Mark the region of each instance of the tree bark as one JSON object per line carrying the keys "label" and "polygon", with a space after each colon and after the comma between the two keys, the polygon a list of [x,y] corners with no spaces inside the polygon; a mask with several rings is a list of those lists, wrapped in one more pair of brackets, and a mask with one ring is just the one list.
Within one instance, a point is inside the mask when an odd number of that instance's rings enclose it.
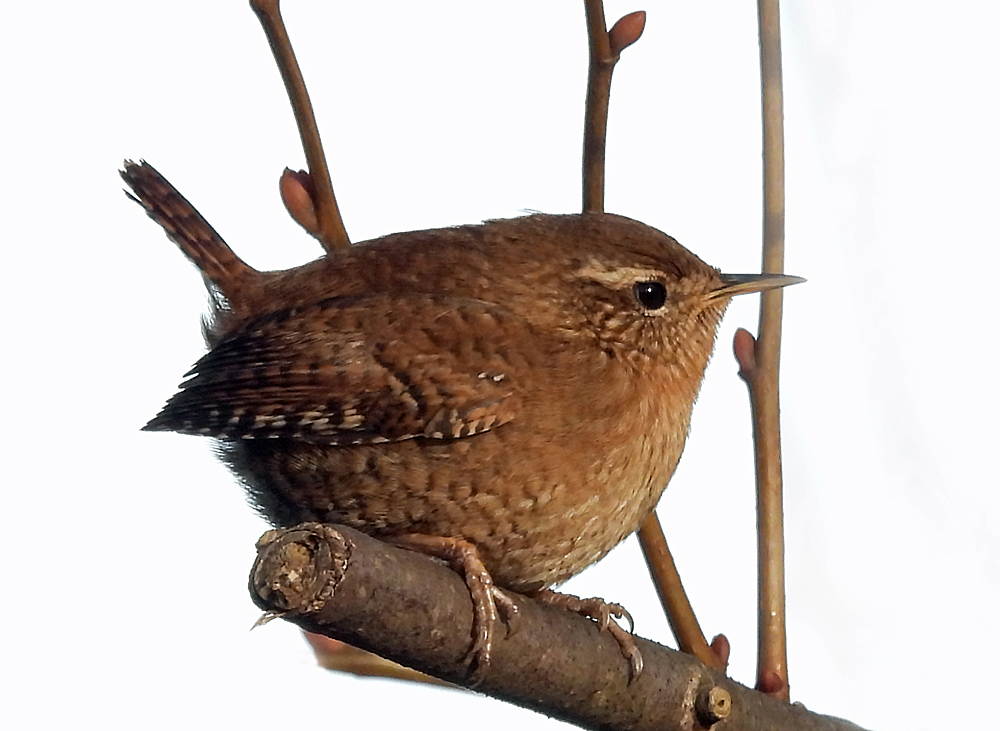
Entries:
{"label": "tree bark", "polygon": [[[506,638],[501,626],[485,678],[475,690],[590,729],[685,731],[710,728],[717,722],[729,731],[780,729],[845,731],[859,728],[849,722],[813,713],[746,688],[689,656],[636,637],[645,662],[644,671],[630,684],[628,666],[615,640],[591,620],[515,595],[519,611]],[[394,547],[345,527],[308,523],[293,528],[270,531],[258,542],[258,557],[251,572],[250,589],[254,602],[272,616],[279,616],[307,630],[341,640],[460,686],[469,686],[466,656],[471,641],[472,603],[463,579],[447,566],[419,554]]]}

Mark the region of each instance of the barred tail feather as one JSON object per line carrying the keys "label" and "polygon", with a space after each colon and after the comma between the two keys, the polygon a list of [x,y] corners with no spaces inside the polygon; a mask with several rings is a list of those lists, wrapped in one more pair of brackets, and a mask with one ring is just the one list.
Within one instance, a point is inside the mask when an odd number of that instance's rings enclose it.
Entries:
{"label": "barred tail feather", "polygon": [[167,235],[220,291],[229,302],[239,299],[239,291],[245,282],[257,276],[259,272],[240,259],[212,227],[184,197],[154,168],[143,160],[138,163],[126,160],[120,174],[132,192],[126,194],[145,208],[148,215],[164,229]]}

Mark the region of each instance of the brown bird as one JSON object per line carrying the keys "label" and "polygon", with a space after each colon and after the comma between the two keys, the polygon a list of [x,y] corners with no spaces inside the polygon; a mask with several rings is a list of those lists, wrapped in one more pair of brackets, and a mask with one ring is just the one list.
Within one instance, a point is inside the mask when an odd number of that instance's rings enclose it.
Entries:
{"label": "brown bird", "polygon": [[477,637],[473,650],[481,667],[488,661],[496,600],[507,609],[511,601],[498,588],[533,594],[564,581],[595,562],[640,526],[655,506],[681,458],[694,402],[729,298],[802,281],[785,275],[722,275],[664,233],[636,221],[610,214],[538,215],[457,228],[403,233],[365,242],[288,271],[258,272],[241,261],[201,217],[151,166],[127,162],[122,174],[138,200],[203,272],[216,303],[205,331],[210,349],[147,428],[208,436],[221,440],[223,459],[243,482],[259,512],[277,527],[312,521],[337,523],[453,561],[464,572],[477,602]]}

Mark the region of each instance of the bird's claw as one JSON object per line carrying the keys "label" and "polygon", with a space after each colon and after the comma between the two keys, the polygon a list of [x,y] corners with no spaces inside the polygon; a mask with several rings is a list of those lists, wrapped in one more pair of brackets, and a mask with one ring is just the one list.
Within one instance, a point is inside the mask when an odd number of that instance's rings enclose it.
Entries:
{"label": "bird's claw", "polygon": [[470,666],[470,685],[474,687],[483,681],[490,662],[496,623],[501,619],[506,623],[508,636],[518,630],[520,616],[517,605],[512,597],[494,584],[492,577],[483,563],[475,546],[467,541],[460,539],[412,534],[392,538],[393,543],[409,549],[437,557],[448,562],[454,570],[462,575],[469,590],[473,605],[472,644],[464,659]]}
{"label": "bird's claw", "polygon": [[[583,598],[546,589],[542,589],[532,596],[545,604],[570,611],[595,621],[602,631],[608,631],[617,642],[623,656],[629,662],[629,683],[633,682],[641,673],[643,668],[643,659],[633,636],[634,622],[629,612],[621,604],[607,602],[599,597]],[[630,629],[626,630],[611,618],[626,619]]]}

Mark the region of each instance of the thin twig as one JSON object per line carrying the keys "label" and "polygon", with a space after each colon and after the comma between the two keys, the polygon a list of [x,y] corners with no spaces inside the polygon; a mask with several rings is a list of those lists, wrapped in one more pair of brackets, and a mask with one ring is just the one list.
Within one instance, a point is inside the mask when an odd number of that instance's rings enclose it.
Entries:
{"label": "thin twig", "polygon": [[589,66],[585,116],[583,158],[583,212],[604,212],[604,188],[607,120],[611,78],[614,66],[606,26],[602,0],[585,0],[589,47]]}
{"label": "thin twig", "polygon": [[268,39],[291,103],[308,165],[316,214],[317,228],[310,231],[320,242],[327,252],[349,247],[350,241],[341,217],[334,193],[326,159],[309,96],[280,13],[279,0],[251,0],[251,6],[257,15]]}
{"label": "thin twig", "polygon": [[309,632],[303,632],[313,651],[319,666],[328,670],[365,677],[382,677],[436,685],[450,686],[451,684],[391,661],[369,652],[332,638]]}
{"label": "thin twig", "polygon": [[637,11],[624,16],[614,26],[611,31],[607,32],[602,0],[585,0],[585,7],[590,55],[584,129],[583,164],[583,212],[604,212],[606,138],[610,90],[613,71],[622,50],[638,40],[644,30],[645,12]]}
{"label": "thin twig", "polygon": [[[644,11],[636,11],[623,17],[607,32],[602,0],[585,0],[585,7],[590,55],[584,131],[583,174],[583,212],[604,212],[606,136],[612,73],[622,50],[638,40],[644,29],[646,16]],[[707,643],[685,593],[655,511],[640,529],[639,539],[650,574],[679,647],[712,667],[725,669],[727,663]]]}
{"label": "thin twig", "polygon": [[672,632],[681,651],[693,655],[710,667],[725,671],[728,658],[721,658],[707,642],[688,599],[655,511],[647,519],[638,533],[640,543],[647,565]]}
{"label": "thin twig", "polygon": [[[782,489],[778,388],[782,303],[782,290],[776,289],[762,294],[758,337],[756,341],[744,330],[738,331],[734,343],[741,376],[748,385],[753,416],[757,489],[759,598],[758,603],[758,656],[757,689],[787,701],[789,696],[786,639]],[[760,43],[763,135],[763,272],[782,273],[784,256],[784,177],[782,89],[778,0],[758,0]]]}

